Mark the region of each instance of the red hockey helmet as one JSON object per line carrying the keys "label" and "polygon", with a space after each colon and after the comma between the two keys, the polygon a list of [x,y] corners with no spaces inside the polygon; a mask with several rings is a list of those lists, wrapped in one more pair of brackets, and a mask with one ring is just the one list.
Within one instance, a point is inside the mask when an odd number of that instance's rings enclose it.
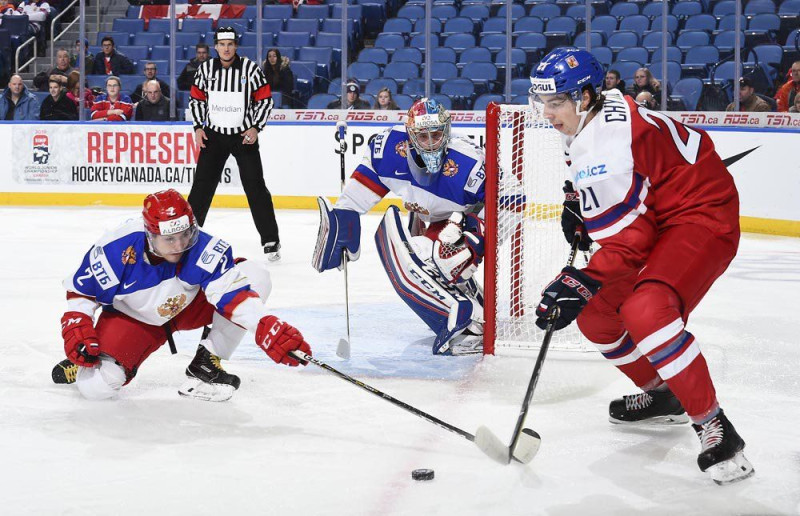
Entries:
{"label": "red hockey helmet", "polygon": [[173,189],[169,189],[150,194],[145,198],[142,211],[145,228],[152,251],[160,255],[154,240],[155,236],[167,237],[171,240],[178,236],[186,237],[185,245],[178,249],[173,249],[172,253],[185,251],[196,243],[199,232],[197,222],[190,205],[179,192]]}

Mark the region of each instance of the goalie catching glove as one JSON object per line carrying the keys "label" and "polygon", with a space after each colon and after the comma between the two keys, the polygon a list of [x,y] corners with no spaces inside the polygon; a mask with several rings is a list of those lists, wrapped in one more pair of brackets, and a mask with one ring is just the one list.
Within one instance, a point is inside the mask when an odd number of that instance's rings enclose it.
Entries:
{"label": "goalie catching glove", "polygon": [[71,311],[65,313],[61,319],[62,333],[66,355],[72,363],[80,366],[89,367],[94,367],[98,361],[98,357],[100,353],[100,347],[93,323],[93,318],[86,314],[79,312]]}
{"label": "goalie catching glove", "polygon": [[562,189],[565,194],[561,219],[562,230],[567,241],[571,243],[575,234],[579,232],[582,236],[578,246],[579,251],[590,251],[593,240],[588,235],[580,209],[580,194],[575,191],[573,185],[570,181],[566,181]]}
{"label": "goalie catching glove", "polygon": [[311,356],[311,348],[302,335],[296,328],[272,315],[267,315],[260,320],[256,333],[256,343],[276,363],[288,365],[293,367],[301,363],[290,355],[291,351],[299,350],[306,354]]}
{"label": "goalie catching glove", "polygon": [[484,223],[475,214],[465,215],[459,212],[454,212],[435,236],[432,256],[434,264],[445,279],[450,283],[456,283],[470,279],[477,269],[485,254],[484,243]]}
{"label": "goalie catching glove", "polygon": [[564,268],[558,276],[544,289],[542,298],[536,310],[537,319],[535,324],[542,329],[546,329],[549,320],[553,311],[557,309],[557,316],[553,329],[560,330],[567,326],[575,320],[585,306],[600,289],[600,283],[574,267],[569,266]]}
{"label": "goalie catching glove", "polygon": [[351,210],[333,208],[328,200],[323,197],[317,197],[320,214],[320,225],[312,262],[312,266],[319,272],[335,268],[342,269],[342,257],[345,252],[349,261],[356,261],[360,254],[360,214]]}

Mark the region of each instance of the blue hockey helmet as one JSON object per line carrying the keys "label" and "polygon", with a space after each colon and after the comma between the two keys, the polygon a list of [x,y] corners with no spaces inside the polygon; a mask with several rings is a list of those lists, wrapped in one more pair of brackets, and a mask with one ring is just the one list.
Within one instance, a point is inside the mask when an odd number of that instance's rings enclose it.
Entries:
{"label": "blue hockey helmet", "polygon": [[533,101],[539,102],[538,95],[568,94],[573,101],[580,105],[581,92],[585,86],[589,85],[596,94],[603,83],[605,74],[602,67],[594,56],[587,51],[573,47],[561,47],[553,50],[533,69],[530,77],[532,85],[529,92]]}
{"label": "blue hockey helmet", "polygon": [[450,137],[451,121],[451,115],[444,105],[433,99],[424,97],[415,101],[408,111],[405,126],[414,150],[419,154],[426,166],[427,171],[432,175],[438,173],[441,167]]}

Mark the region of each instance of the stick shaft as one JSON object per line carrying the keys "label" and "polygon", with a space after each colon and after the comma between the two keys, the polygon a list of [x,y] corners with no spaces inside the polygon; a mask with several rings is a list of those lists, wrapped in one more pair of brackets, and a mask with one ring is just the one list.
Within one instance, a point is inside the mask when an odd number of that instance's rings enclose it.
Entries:
{"label": "stick shaft", "polygon": [[470,441],[475,441],[474,435],[450,424],[436,417],[397,399],[371,386],[344,373],[321,361],[311,356],[296,350],[291,352],[294,357],[300,360],[309,362],[368,392],[385,400],[415,415],[444,429],[459,435]]}
{"label": "stick shaft", "polygon": [[[348,261],[346,251],[342,251],[342,259],[345,293],[345,307],[346,323],[347,341],[349,345],[351,334],[350,316],[349,305],[349,286],[347,264]],[[340,150],[340,191],[344,190],[346,179],[346,172],[345,157],[347,146],[345,137],[346,133],[345,126],[338,126]]]}
{"label": "stick shaft", "polygon": [[[511,461],[514,448],[515,448],[520,436],[533,394],[535,390],[550,343],[554,330],[557,317],[555,313],[550,317],[537,358],[520,411],[509,448],[509,462]],[[577,253],[578,245],[581,239],[581,234],[576,232],[573,238],[570,251],[567,262],[567,266],[572,266]]]}

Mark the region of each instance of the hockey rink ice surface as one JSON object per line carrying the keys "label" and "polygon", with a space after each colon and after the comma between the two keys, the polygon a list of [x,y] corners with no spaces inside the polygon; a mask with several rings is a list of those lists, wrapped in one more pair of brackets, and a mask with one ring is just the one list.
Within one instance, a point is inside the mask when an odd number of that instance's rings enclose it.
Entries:
{"label": "hockey rink ice surface", "polygon": [[[497,465],[466,440],[418,418],[314,366],[292,369],[272,363],[248,335],[225,368],[241,377],[242,385],[230,402],[214,403],[183,399],[176,394],[200,336],[198,331],[177,334],[178,354],[172,357],[166,345],[151,356],[116,401],[84,401],[73,386],[53,385],[49,371],[64,356],[59,321],[66,306],[61,281],[77,267],[85,251],[108,228],[139,212],[137,208],[0,208],[3,249],[0,271],[3,348],[0,364],[0,514],[9,515],[510,515],[751,515],[800,514],[800,348],[797,335],[800,239],[744,234],[738,257],[690,319],[688,327],[696,336],[709,363],[722,406],[747,443],[745,452],[757,471],[753,478],[720,488],[696,468],[699,441],[689,426],[634,429],[607,423],[608,401],[633,390],[632,384],[596,353],[553,352],[548,357],[526,423],[544,438],[538,456],[528,465]],[[271,312],[300,328],[318,359],[471,433],[484,423],[507,443],[536,357],[432,357],[432,335],[395,294],[379,262],[373,238],[379,215],[363,217],[362,258],[349,266],[353,356],[348,362],[335,357],[336,342],[345,335],[343,274],[334,270],[320,275],[309,266],[319,219],[314,211],[280,211],[283,261],[272,265],[273,294],[267,302]],[[249,211],[211,209],[205,230],[231,241],[236,255],[264,259]],[[412,481],[412,469],[435,469],[434,481]]]}

